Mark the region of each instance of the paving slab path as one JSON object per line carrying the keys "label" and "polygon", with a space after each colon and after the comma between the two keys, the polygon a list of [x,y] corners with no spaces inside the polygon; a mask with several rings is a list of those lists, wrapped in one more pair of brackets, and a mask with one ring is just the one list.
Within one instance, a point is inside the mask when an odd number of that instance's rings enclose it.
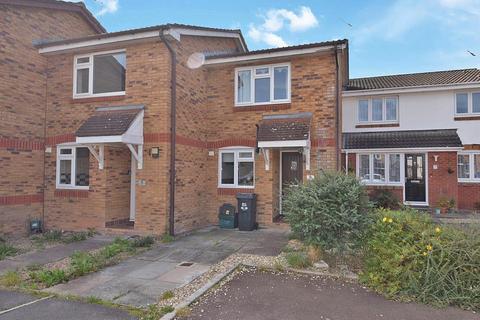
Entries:
{"label": "paving slab path", "polygon": [[52,298],[42,299],[24,293],[0,290],[0,319],[3,320],[62,320],[66,319],[73,320],[134,320],[135,318],[125,311],[104,306],[74,301],[69,301]]}
{"label": "paving slab path", "polygon": [[288,240],[286,229],[262,229],[249,232],[244,232],[214,228],[208,228],[194,233],[167,244],[159,244],[147,251],[103,270],[48,289],[48,291],[63,294],[71,294],[84,297],[91,296],[112,301],[116,303],[136,306],[140,307],[157,302],[164,292],[185,285],[204,273],[213,265],[235,252],[251,254],[268,255],[278,255]]}
{"label": "paving slab path", "polygon": [[64,244],[59,244],[51,247],[30,252],[11,257],[8,257],[0,262],[0,275],[3,274],[9,270],[13,270],[22,269],[34,264],[38,264],[42,265],[58,261],[70,256],[76,251],[88,251],[98,249],[112,242],[114,238],[112,236],[100,235],[95,235],[95,236],[82,241],[75,242]]}
{"label": "paving slab path", "polygon": [[480,315],[475,313],[454,308],[440,309],[425,305],[414,303],[403,303],[389,300],[356,284],[344,282],[339,280],[325,277],[294,274],[294,273],[278,273],[255,271],[251,270],[242,272],[236,275],[226,284],[209,292],[192,305],[192,313],[181,320],[219,319],[240,320],[276,320],[280,319],[291,320],[301,319],[306,320],[372,320],[376,319],[401,320],[451,320],[455,319],[468,320],[480,319]]}

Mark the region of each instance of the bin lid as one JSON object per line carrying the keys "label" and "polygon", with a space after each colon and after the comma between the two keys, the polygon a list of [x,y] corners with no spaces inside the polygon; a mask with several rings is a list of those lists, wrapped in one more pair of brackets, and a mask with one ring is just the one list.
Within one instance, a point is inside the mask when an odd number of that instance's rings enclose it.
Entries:
{"label": "bin lid", "polygon": [[236,199],[254,199],[256,198],[256,194],[254,193],[237,193],[236,197],[238,198]]}

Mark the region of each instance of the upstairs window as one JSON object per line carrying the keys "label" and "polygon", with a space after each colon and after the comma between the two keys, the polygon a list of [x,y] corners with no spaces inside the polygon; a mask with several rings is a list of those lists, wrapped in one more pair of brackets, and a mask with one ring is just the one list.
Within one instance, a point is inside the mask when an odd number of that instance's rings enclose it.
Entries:
{"label": "upstairs window", "polygon": [[57,147],[57,160],[56,185],[58,189],[65,188],[88,189],[89,183],[89,150],[85,147]]}
{"label": "upstairs window", "polygon": [[254,184],[254,150],[250,148],[246,149],[224,149],[219,152],[219,187],[245,188],[253,188]]}
{"label": "upstairs window", "polygon": [[101,53],[88,55],[76,56],[74,62],[74,97],[105,96],[121,95],[125,93],[126,59],[126,52],[114,52],[112,53]]}
{"label": "upstairs window", "polygon": [[398,97],[379,97],[381,98],[361,99],[358,102],[357,115],[357,119],[359,123],[393,123],[398,122]]}
{"label": "upstairs window", "polygon": [[286,102],[290,101],[290,64],[283,64],[281,65],[272,65],[241,68],[236,69],[235,76],[235,105],[239,106],[246,105],[277,103]]}
{"label": "upstairs window", "polygon": [[460,93],[456,93],[455,98],[455,111],[456,115],[460,115],[479,114],[480,116],[480,92],[462,92]]}

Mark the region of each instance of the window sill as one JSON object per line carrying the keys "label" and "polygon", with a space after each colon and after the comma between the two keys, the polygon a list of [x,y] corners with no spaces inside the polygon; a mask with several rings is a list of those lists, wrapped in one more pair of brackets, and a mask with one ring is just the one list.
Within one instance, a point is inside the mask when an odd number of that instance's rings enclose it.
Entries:
{"label": "window sill", "polygon": [[108,96],[104,96],[80,97],[72,98],[71,102],[74,103],[85,103],[100,102],[117,101],[124,100],[126,96],[124,94],[120,95]]}
{"label": "window sill", "polygon": [[460,180],[459,178],[458,183],[461,184],[480,184],[480,180]]}
{"label": "window sill", "polygon": [[461,116],[457,115],[454,117],[454,121],[471,121],[480,120],[480,115],[463,115]]}
{"label": "window sill", "polygon": [[398,127],[400,126],[399,123],[366,123],[364,124],[358,124],[354,127],[357,128],[374,128],[391,127]]}
{"label": "window sill", "polygon": [[403,183],[385,183],[377,182],[379,183],[371,182],[360,182],[367,187],[403,187]]}
{"label": "window sill", "polygon": [[285,103],[265,104],[255,105],[257,104],[251,105],[246,105],[234,106],[233,109],[234,112],[255,111],[273,111],[291,109],[291,105],[290,101]]}

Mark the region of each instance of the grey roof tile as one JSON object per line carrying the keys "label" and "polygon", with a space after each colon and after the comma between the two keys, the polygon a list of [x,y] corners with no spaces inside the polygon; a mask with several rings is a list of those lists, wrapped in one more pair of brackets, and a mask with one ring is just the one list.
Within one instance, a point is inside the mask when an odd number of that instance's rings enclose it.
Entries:
{"label": "grey roof tile", "polygon": [[310,131],[311,115],[306,113],[301,114],[281,115],[277,115],[274,117],[264,117],[260,122],[258,126],[257,141],[282,141],[301,140],[305,140],[309,138]]}
{"label": "grey roof tile", "polygon": [[103,136],[112,136],[124,134],[128,129],[142,108],[99,108],[86,120],[84,122],[76,132],[76,137]]}

